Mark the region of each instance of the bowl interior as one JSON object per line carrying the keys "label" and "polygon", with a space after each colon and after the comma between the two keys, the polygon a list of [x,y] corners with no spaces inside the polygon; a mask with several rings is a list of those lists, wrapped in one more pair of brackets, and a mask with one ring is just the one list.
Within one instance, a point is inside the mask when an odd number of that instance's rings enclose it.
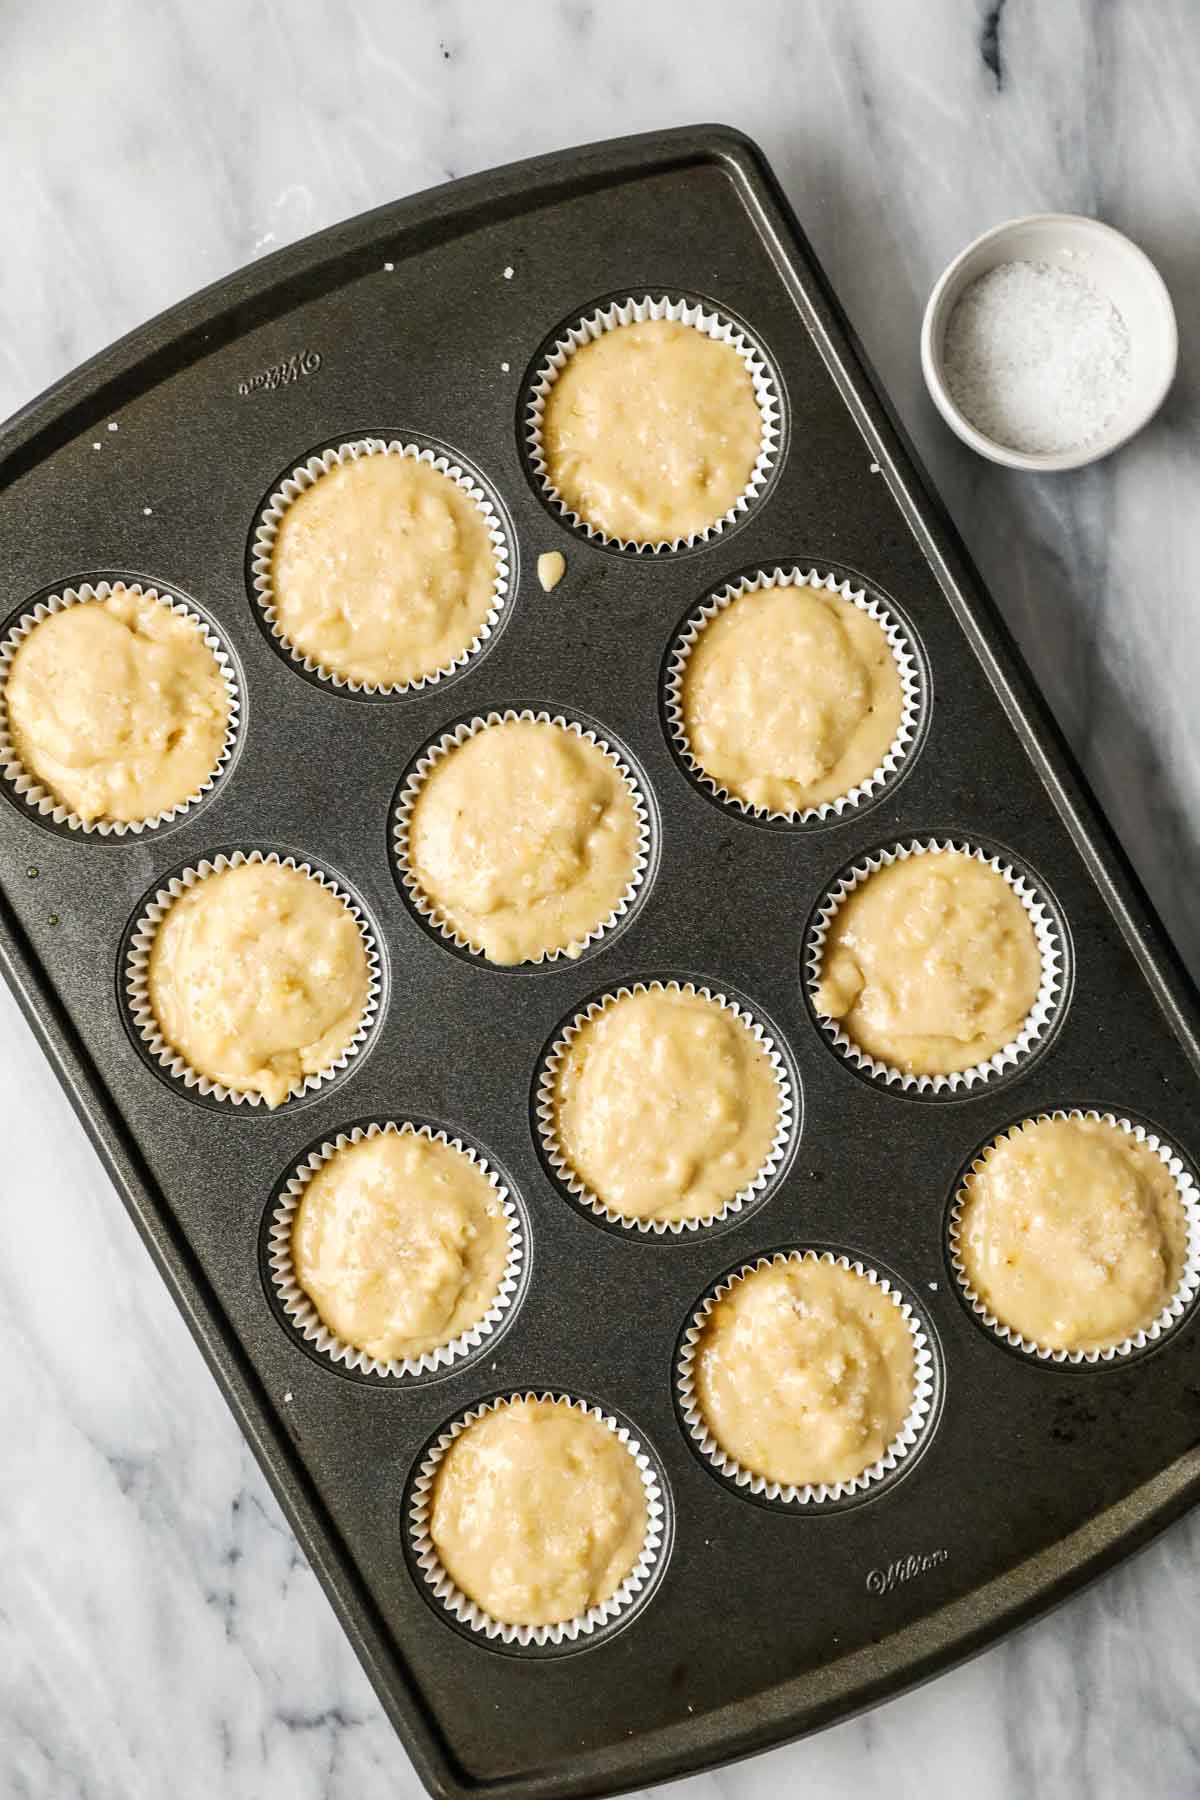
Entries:
{"label": "bowl interior", "polygon": [[974,281],[1002,263],[1023,260],[1055,265],[1082,275],[1115,304],[1129,333],[1130,379],[1122,406],[1103,434],[1081,452],[1042,456],[1012,451],[998,444],[1005,456],[1021,466],[1063,466],[1096,459],[1139,428],[1159,406],[1174,374],[1177,346],[1174,312],[1164,283],[1151,261],[1127,238],[1097,221],[1065,215],[1048,215],[1012,222],[983,237],[950,269],[932,310],[928,342],[932,373],[943,392],[935,397],[945,413],[947,407],[966,428],[967,441],[981,440],[976,447],[992,443],[963,418],[946,388],[942,356],[946,329],[959,297]]}

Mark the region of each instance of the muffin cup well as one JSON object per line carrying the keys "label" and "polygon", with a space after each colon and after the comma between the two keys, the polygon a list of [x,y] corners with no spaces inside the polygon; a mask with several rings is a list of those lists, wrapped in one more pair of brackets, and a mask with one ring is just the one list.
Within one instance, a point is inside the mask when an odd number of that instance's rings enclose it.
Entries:
{"label": "muffin cup well", "polygon": [[[1031,1055],[1056,1021],[1064,1002],[1065,945],[1061,929],[1048,903],[1030,881],[998,857],[970,843],[948,839],[912,840],[871,854],[839,877],[824,897],[811,926],[805,952],[805,985],[810,1004],[823,1033],[846,1060],[871,1078],[911,1094],[949,1095],[968,1091],[1008,1071]],[[816,993],[821,977],[824,947],[834,917],[850,893],[885,866],[920,855],[954,850],[987,865],[1002,877],[1023,905],[1036,937],[1041,961],[1041,980],[1034,1002],[1017,1035],[986,1061],[949,1074],[910,1074],[876,1059],[854,1043],[838,1022],[817,1010]]]}
{"label": "muffin cup well", "polygon": [[[64,588],[37,602],[10,627],[0,642],[0,774],[16,794],[43,819],[74,832],[106,838],[135,837],[178,819],[205,798],[223,774],[234,752],[241,721],[241,695],[232,659],[217,634],[189,603],[160,587],[106,579]],[[229,710],[224,741],[208,777],[193,793],[172,807],[138,821],[83,820],[77,812],[57,799],[22,764],[9,735],[5,690],[12,664],[24,641],[42,621],[77,605],[104,601],[118,590],[166,605],[172,613],[195,626],[216,662],[226,688]]]}
{"label": "muffin cup well", "polygon": [[[652,849],[651,814],[641,778],[595,728],[563,714],[540,710],[507,708],[471,718],[448,729],[422,751],[402,783],[393,811],[393,866],[406,900],[426,926],[457,950],[486,965],[507,972],[539,968],[555,962],[575,962],[621,922],[638,900],[649,872]],[[555,725],[574,733],[601,751],[615,767],[629,790],[637,818],[638,844],[631,878],[615,909],[585,936],[572,958],[569,946],[541,952],[537,957],[513,965],[496,964],[454,928],[424,891],[409,861],[409,839],[413,810],[428,779],[440,760],[471,738],[493,726],[516,721]]]}
{"label": "muffin cup well", "polygon": [[[525,1258],[525,1227],[507,1186],[482,1154],[444,1128],[390,1121],[356,1126],[320,1143],[294,1170],[271,1208],[267,1261],[272,1283],[283,1315],[304,1342],[341,1369],[387,1379],[415,1378],[438,1373],[480,1349],[504,1320],[520,1288]],[[460,1151],[491,1184],[502,1206],[508,1229],[509,1247],[502,1278],[487,1312],[464,1332],[418,1357],[380,1359],[339,1337],[323,1320],[299,1280],[293,1263],[292,1230],[306,1190],[314,1175],[344,1148],[385,1135],[401,1135],[406,1132]]]}
{"label": "muffin cup well", "polygon": [[[678,1406],[687,1433],[696,1450],[737,1491],[787,1507],[805,1507],[851,1499],[892,1475],[908,1458],[932,1422],[935,1387],[935,1366],[930,1340],[914,1308],[894,1284],[864,1262],[829,1250],[797,1249],[759,1257],[722,1278],[697,1306],[681,1342],[676,1362],[676,1390]],[[913,1400],[902,1425],[882,1457],[848,1481],[798,1485],[776,1482],[745,1468],[721,1448],[704,1420],[695,1386],[695,1359],[707,1319],[714,1306],[745,1278],[767,1267],[818,1261],[828,1263],[864,1277],[892,1299],[912,1336],[914,1363]]]}
{"label": "muffin cup well", "polygon": [[[394,439],[371,437],[347,442],[315,453],[291,472],[262,508],[255,529],[251,555],[251,577],[255,602],[275,644],[298,668],[348,694],[387,697],[419,692],[460,671],[475,658],[495,632],[509,598],[511,581],[509,541],[497,509],[474,476],[457,463],[449,452]],[[352,680],[293,647],[278,618],[274,600],[272,569],[277,534],[289,506],[335,466],[373,455],[395,455],[426,463],[455,482],[467,494],[485,518],[496,564],[491,607],[477,634],[457,657],[435,670],[403,683],[372,683]]]}
{"label": "muffin cup well", "polygon": [[996,1319],[973,1288],[963,1264],[959,1242],[962,1210],[969,1193],[965,1175],[957,1188],[949,1215],[947,1233],[949,1260],[963,1298],[976,1320],[1000,1342],[1045,1362],[1081,1366],[1109,1365],[1158,1341],[1163,1335],[1172,1330],[1192,1304],[1200,1287],[1200,1199],[1195,1182],[1174,1149],[1146,1128],[1111,1112],[1070,1108],[1038,1113],[993,1135],[971,1160],[969,1174],[982,1168],[988,1150],[1025,1124],[1051,1120],[1085,1120],[1102,1122],[1123,1131],[1158,1156],[1171,1176],[1187,1225],[1187,1251],[1177,1288],[1152,1322],[1118,1344],[1101,1349],[1068,1351],[1031,1341]]}
{"label": "muffin cup well", "polygon": [[[778,386],[765,358],[743,328],[695,299],[644,296],[603,304],[570,326],[543,357],[533,376],[525,403],[525,434],[527,457],[541,491],[570,526],[590,539],[618,550],[653,554],[676,551],[709,542],[744,515],[763,492],[780,449],[782,417]],[[713,339],[731,346],[740,356],[751,378],[762,419],[759,455],[746,488],[731,508],[702,530],[682,538],[650,544],[612,537],[571,510],[549,480],[542,439],[545,406],[552,388],[573,353],[615,328],[651,320],[670,320],[691,326]]]}
{"label": "muffin cup well", "polygon": [[129,934],[123,961],[122,987],[127,1017],[147,1059],[189,1095],[235,1106],[266,1106],[261,1093],[234,1091],[191,1068],[162,1035],[149,995],[149,963],[155,935],[174,902],[209,876],[245,864],[276,864],[312,878],[342,901],[354,920],[362,941],[368,964],[368,991],[363,1014],[353,1038],[336,1060],[322,1070],[306,1076],[281,1105],[285,1106],[323,1086],[347,1068],[358,1055],[377,1021],[382,995],[382,963],[374,932],[361,905],[330,875],[310,861],[272,851],[237,851],[208,857],[170,877],[144,904]]}
{"label": "muffin cup well", "polygon": [[[670,650],[664,696],[665,712],[672,740],[683,764],[695,783],[730,809],[748,818],[797,826],[839,817],[880,793],[896,777],[915,744],[922,708],[922,686],[917,659],[908,634],[891,614],[862,587],[812,567],[806,571],[795,565],[761,569],[731,582],[707,598],[687,619]],[[692,753],[683,708],[683,687],[691,656],[706,627],[735,601],[749,593],[788,586],[817,588],[837,594],[880,625],[896,664],[901,686],[901,715],[893,741],[878,767],[844,795],[794,812],[772,811],[739,798],[707,773]]]}
{"label": "muffin cup well", "polygon": [[[631,1430],[599,1407],[564,1393],[521,1389],[476,1405],[449,1422],[423,1456],[412,1481],[407,1502],[409,1545],[413,1561],[428,1591],[455,1621],[486,1638],[512,1648],[570,1648],[621,1618],[645,1595],[656,1577],[667,1548],[667,1520],[665,1496],[653,1461]],[[515,1401],[542,1401],[571,1408],[604,1424],[633,1458],[643,1485],[648,1524],[639,1559],[619,1587],[607,1600],[570,1619],[548,1625],[512,1625],[496,1619],[457,1587],[441,1563],[430,1530],[434,1489],[440,1464],[452,1443],[476,1420]]]}
{"label": "muffin cup well", "polygon": [[[746,1006],[711,987],[672,979],[641,981],[619,987],[587,1005],[560,1030],[543,1058],[535,1082],[535,1115],[543,1156],[558,1182],[574,1202],[608,1224],[646,1235],[679,1237],[726,1222],[766,1193],[774,1184],[785,1165],[793,1142],[797,1105],[793,1075],[778,1045]],[[676,1220],[634,1218],[615,1211],[593,1193],[570,1167],[556,1133],[555,1092],[560,1063],[581,1029],[623,999],[654,992],[697,995],[727,1010],[745,1026],[767,1054],[777,1086],[779,1111],[776,1133],[767,1158],[753,1180],[709,1216]]]}

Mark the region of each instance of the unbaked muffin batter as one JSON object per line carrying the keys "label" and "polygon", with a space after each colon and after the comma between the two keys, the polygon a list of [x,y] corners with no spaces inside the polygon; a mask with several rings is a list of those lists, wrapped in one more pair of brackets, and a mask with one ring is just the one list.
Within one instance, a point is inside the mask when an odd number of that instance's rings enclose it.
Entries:
{"label": "unbaked muffin batter", "polygon": [[733,347],[682,321],[654,320],[612,328],[571,354],[545,400],[541,439],[548,479],[567,507],[583,521],[614,538],[639,544],[668,543],[701,532],[721,519],[745,492],[755,469],[763,439],[763,417],[745,361]]}
{"label": "unbaked muffin batter", "polygon": [[1025,1123],[994,1142],[967,1179],[958,1232],[959,1254],[970,1286],[997,1320],[1036,1345],[1070,1351],[1100,1350],[1115,1345],[1151,1323],[1177,1288],[1187,1252],[1187,1222],[1172,1176],[1158,1155],[1117,1125],[1090,1118],[1045,1118]]}
{"label": "unbaked muffin batter", "polygon": [[632,1454],[601,1420],[563,1402],[521,1399],[508,1402],[470,1424],[447,1451],[436,1476],[429,1531],[441,1563],[459,1589],[492,1617],[506,1624],[535,1626],[566,1622],[610,1598],[632,1571],[640,1555],[648,1523],[644,1485]]}
{"label": "unbaked muffin batter", "polygon": [[510,965],[558,951],[577,956],[590,933],[610,919],[634,877],[639,849],[639,826],[631,788],[611,758],[579,733],[549,721],[510,719],[487,725],[437,760],[413,807],[409,831],[409,867],[440,919],[494,963]]}
{"label": "unbaked muffin batter", "polygon": [[458,482],[426,462],[401,454],[374,453],[336,464],[288,506],[279,524],[271,568],[272,599],[278,624],[287,642],[301,654],[347,680],[374,686],[402,685],[452,665],[473,643],[493,606],[496,560],[485,514]]}
{"label": "unbaked muffin batter", "polygon": [[539,555],[536,564],[538,579],[543,591],[550,592],[561,582],[566,571],[566,559],[560,551],[549,551]]}
{"label": "unbaked muffin batter", "polygon": [[771,813],[790,816],[847,794],[877,770],[896,737],[903,707],[899,669],[882,627],[874,618],[840,594],[804,584],[752,590],[735,599],[703,628],[688,656],[682,687],[682,714],[689,748],[706,775],[736,798]]}
{"label": "unbaked muffin batter", "polygon": [[344,902],[312,877],[277,863],[259,862],[227,867],[196,882],[171,905],[153,938],[148,971],[149,1000],[163,1038],[195,1072],[236,1092],[261,1093],[270,1108],[280,1105],[310,1074],[323,1072],[342,1055],[359,1030],[368,997],[369,965],[358,925]]}
{"label": "unbaked muffin batter", "polygon": [[418,1357],[452,1341],[476,1324],[492,1306],[503,1278],[509,1247],[509,1230],[500,1195],[479,1167],[461,1150],[405,1127],[342,1146],[320,1167],[307,1184],[293,1223],[292,1250],[295,1275],[325,1324],[338,1338],[382,1361]]}
{"label": "unbaked muffin batter", "polygon": [[673,1221],[710,1218],[758,1176],[771,1154],[780,1119],[780,1088],[767,1053],[746,1024],[728,1008],[698,993],[655,987],[621,996],[578,1029],[557,1066],[554,1095],[554,1128],[561,1155],[588,1190],[610,1210],[630,1219]]}
{"label": "unbaked muffin batter", "polygon": [[858,1048],[889,1066],[914,1075],[954,1073],[986,1061],[1018,1036],[1038,994],[1042,974],[1040,950],[1030,919],[1019,897],[994,868],[961,851],[919,853],[879,868],[850,893],[834,916],[825,943],[815,1004],[818,1013],[837,1020]]}
{"label": "unbaked muffin batter", "polygon": [[118,584],[106,598],[80,601],[42,619],[23,640],[12,661],[4,692],[10,740],[23,769],[83,820],[134,823],[156,817],[194,797],[216,769],[227,733],[230,705],[227,684],[198,627],[162,601]]}
{"label": "unbaked muffin batter", "polygon": [[759,1268],[734,1284],[708,1315],[695,1358],[695,1389],[702,1417],[721,1450],[745,1469],[769,1481],[798,1486],[851,1480],[880,1459],[897,1436],[915,1398],[913,1336],[895,1301],[868,1278],[830,1261],[797,1258]]}

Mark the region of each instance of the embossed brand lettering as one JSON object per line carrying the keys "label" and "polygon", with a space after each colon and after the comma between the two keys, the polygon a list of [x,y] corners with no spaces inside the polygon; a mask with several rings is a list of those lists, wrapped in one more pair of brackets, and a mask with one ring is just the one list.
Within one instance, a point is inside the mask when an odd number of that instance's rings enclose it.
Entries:
{"label": "embossed brand lettering", "polygon": [[922,1554],[912,1554],[892,1562],[883,1569],[872,1569],[866,1574],[865,1585],[871,1594],[881,1596],[893,1591],[896,1587],[933,1568],[948,1561],[948,1552],[941,1548]]}
{"label": "embossed brand lettering", "polygon": [[259,391],[269,391],[315,373],[321,368],[323,359],[319,351],[303,350],[292,354],[286,359],[241,381],[237,390],[240,396],[245,397]]}

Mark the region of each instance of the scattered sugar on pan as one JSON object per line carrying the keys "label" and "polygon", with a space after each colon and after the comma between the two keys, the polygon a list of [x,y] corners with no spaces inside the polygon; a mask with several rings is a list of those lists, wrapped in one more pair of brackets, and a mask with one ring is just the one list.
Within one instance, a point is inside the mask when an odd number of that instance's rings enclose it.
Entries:
{"label": "scattered sugar on pan", "polygon": [[1130,336],[1125,320],[1109,298],[1081,273],[1049,263],[1020,260],[1000,264],[972,282],[957,302],[947,328],[944,347],[944,375],[953,400],[979,431],[1013,450],[1029,454],[1065,454],[1081,449],[1100,437],[1124,407],[1130,380]]}

